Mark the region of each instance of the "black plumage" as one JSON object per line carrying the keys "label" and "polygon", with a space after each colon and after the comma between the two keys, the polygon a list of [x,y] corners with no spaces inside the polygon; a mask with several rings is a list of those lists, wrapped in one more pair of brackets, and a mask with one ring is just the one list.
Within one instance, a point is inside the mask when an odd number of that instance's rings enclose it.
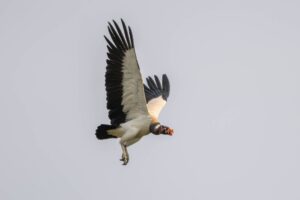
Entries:
{"label": "black plumage", "polygon": [[130,27],[125,25],[124,21],[121,19],[122,25],[120,26],[114,21],[108,24],[109,40],[105,35],[104,37],[107,43],[107,53],[105,81],[106,94],[108,114],[111,124],[102,124],[98,126],[95,132],[96,137],[100,140],[115,138],[120,138],[120,143],[122,150],[122,155],[121,160],[125,166],[129,160],[129,156],[127,147],[139,141],[142,137],[151,133],[158,135],[173,135],[173,129],[160,124],[158,120],[160,112],[165,105],[170,91],[170,84],[167,76],[163,74],[161,81],[155,74],[154,78],[148,77],[145,84],[143,86],[142,77],[139,67],[134,48],[134,44],[132,32]]}
{"label": "black plumage", "polygon": [[162,96],[163,99],[167,101],[168,96],[169,98],[170,88],[170,84],[168,78],[166,74],[163,74],[162,79],[162,84],[159,79],[156,75],[154,75],[154,79],[151,77],[146,78],[147,84],[148,85],[144,84],[145,95],[147,103],[151,100],[160,96]]}
{"label": "black plumage", "polygon": [[122,99],[123,91],[123,87],[122,83],[123,75],[122,68],[123,70],[123,61],[126,51],[134,48],[134,45],[131,28],[128,25],[128,28],[122,19],[121,20],[123,29],[123,33],[117,23],[113,21],[114,26],[110,23],[108,23],[108,30],[111,40],[109,40],[105,35],[104,37],[107,42],[107,47],[108,51],[107,55],[108,59],[106,61],[107,64],[105,78],[105,82],[107,97],[107,108],[109,111],[109,117],[113,126],[117,126],[125,121],[126,115],[123,111]]}

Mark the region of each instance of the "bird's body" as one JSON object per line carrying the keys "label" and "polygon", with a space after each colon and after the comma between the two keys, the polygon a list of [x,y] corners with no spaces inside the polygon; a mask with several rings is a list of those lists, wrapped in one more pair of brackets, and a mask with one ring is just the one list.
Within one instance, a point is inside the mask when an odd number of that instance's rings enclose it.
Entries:
{"label": "bird's body", "polygon": [[120,140],[124,145],[129,146],[140,140],[142,137],[150,133],[149,127],[150,127],[152,119],[151,119],[150,115],[143,115],[136,118],[119,125],[121,126],[117,127],[119,128],[109,130],[108,132],[109,134],[117,137],[121,139]]}
{"label": "bird's body", "polygon": [[129,156],[127,151],[127,147],[137,142],[144,136],[151,132],[157,135],[161,134],[172,135],[173,130],[165,126],[161,125],[158,121],[158,117],[161,110],[165,105],[168,97],[170,88],[169,81],[166,75],[163,75],[161,83],[157,76],[155,76],[155,82],[150,76],[147,80],[148,86],[144,85],[137,60],[134,45],[132,33],[130,27],[127,28],[123,20],[122,19],[123,33],[117,23],[113,21],[115,28],[109,23],[108,29],[112,40],[112,42],[104,36],[108,44],[107,48],[108,48],[107,70],[105,76],[105,82],[107,97],[107,107],[109,111],[109,117],[111,121],[111,125],[101,124],[96,131],[97,139],[120,138],[120,144],[123,152],[121,160],[125,166],[129,160]]}

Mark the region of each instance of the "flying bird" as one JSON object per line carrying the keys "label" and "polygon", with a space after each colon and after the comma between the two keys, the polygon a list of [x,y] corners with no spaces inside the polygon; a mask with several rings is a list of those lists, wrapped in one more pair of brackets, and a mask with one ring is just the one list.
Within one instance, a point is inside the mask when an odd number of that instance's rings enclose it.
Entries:
{"label": "flying bird", "polygon": [[107,63],[105,78],[107,108],[109,111],[108,115],[110,120],[111,125],[101,124],[96,130],[96,137],[101,140],[112,138],[119,138],[119,142],[121,146],[122,152],[121,160],[125,166],[129,160],[129,156],[127,147],[139,141],[142,137],[151,133],[157,135],[172,135],[174,131],[170,128],[161,124],[158,120],[159,115],[162,109],[165,105],[169,96],[170,90],[170,84],[167,75],[163,73],[161,81],[155,74],[154,78],[150,77],[146,78],[146,84],[144,84],[136,56],[132,31],[130,27],[127,27],[121,18],[122,29],[113,19],[113,25],[108,21],[108,30],[111,40],[104,36],[107,43],[108,50],[106,63]]}

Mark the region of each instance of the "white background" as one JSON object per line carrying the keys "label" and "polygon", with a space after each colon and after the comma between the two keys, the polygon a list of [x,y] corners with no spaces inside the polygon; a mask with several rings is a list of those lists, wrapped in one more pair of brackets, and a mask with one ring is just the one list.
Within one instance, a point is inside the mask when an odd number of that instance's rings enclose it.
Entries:
{"label": "white background", "polygon": [[[245,200],[300,200],[300,103],[300,55],[300,5],[299,1],[161,1],[95,1],[76,1],[0,0],[0,143],[0,198],[4,200],[67,200],[107,200],[120,199],[143,200],[166,199]],[[128,149],[132,160],[125,168],[120,162],[121,150],[116,140],[97,141],[93,133],[99,124],[109,122],[107,115],[104,84],[106,45],[103,35],[107,33],[107,21],[122,18],[132,27],[140,66],[144,76],[167,73],[171,82],[171,93],[168,104],[161,114],[160,122],[175,129],[174,137],[149,135]]]}

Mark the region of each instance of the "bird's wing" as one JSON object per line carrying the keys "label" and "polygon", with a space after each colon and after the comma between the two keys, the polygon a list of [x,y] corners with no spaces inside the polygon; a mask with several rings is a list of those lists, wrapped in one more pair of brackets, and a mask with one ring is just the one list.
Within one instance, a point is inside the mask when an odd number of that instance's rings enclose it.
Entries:
{"label": "bird's wing", "polygon": [[141,115],[148,115],[145,98],[142,78],[136,56],[134,46],[134,42],[131,28],[126,26],[123,20],[121,18],[123,32],[114,20],[113,22],[114,26],[109,22],[108,29],[111,39],[111,40],[104,36],[107,42],[108,54],[107,52],[108,59],[106,60],[107,64],[105,79],[107,98],[107,107],[109,110],[109,116],[112,125],[120,125],[120,124],[135,118]]}
{"label": "bird's wing", "polygon": [[165,105],[169,96],[170,90],[170,84],[168,78],[166,74],[165,73],[162,77],[162,83],[159,79],[155,74],[154,79],[153,78],[149,76],[146,80],[148,85],[144,84],[144,86],[145,94],[147,103],[147,107],[149,114],[157,120],[162,109]]}

